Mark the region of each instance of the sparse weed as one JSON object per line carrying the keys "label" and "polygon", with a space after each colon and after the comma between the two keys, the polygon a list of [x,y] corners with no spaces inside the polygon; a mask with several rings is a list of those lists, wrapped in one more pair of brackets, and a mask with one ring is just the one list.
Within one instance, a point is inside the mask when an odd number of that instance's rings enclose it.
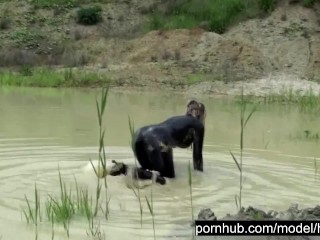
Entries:
{"label": "sparse weed", "polygon": [[16,46],[20,47],[25,45],[29,47],[27,48],[32,48],[37,47],[38,42],[45,39],[45,35],[39,31],[32,31],[26,27],[22,27],[22,28],[16,31],[10,32],[10,34],[9,36],[11,40],[13,40],[16,45]]}

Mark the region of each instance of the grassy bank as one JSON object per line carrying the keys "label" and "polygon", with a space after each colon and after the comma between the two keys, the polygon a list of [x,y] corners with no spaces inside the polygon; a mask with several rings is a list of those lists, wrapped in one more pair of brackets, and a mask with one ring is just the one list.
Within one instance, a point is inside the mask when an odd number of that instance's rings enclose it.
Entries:
{"label": "grassy bank", "polygon": [[47,68],[34,68],[24,67],[17,71],[13,71],[7,70],[0,72],[0,86],[13,86],[36,87],[84,87],[101,86],[105,85],[111,81],[106,74],[100,74],[96,72],[91,71],[79,70],[75,70],[71,68],[64,69],[58,70]]}

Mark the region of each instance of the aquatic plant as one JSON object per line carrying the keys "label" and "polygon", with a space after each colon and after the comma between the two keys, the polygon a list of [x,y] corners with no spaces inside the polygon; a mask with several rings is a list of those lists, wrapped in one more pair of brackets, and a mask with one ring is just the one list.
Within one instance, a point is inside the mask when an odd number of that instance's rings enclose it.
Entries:
{"label": "aquatic plant", "polygon": [[51,230],[52,228],[51,239],[53,240],[55,235],[54,234],[54,219],[52,214],[51,221]]}
{"label": "aquatic plant", "polygon": [[101,188],[100,177],[98,173],[102,166],[102,168],[104,180],[104,184],[106,196],[106,201],[105,218],[107,219],[108,217],[109,209],[108,207],[110,199],[108,201],[108,188],[106,174],[107,176],[107,172],[106,163],[107,165],[106,154],[104,144],[104,140],[105,130],[102,130],[102,120],[107,102],[107,98],[109,89],[109,85],[107,85],[107,87],[102,89],[102,91],[100,103],[96,100],[97,113],[98,117],[99,131],[99,158],[98,171],[93,164],[91,158],[90,161],[92,166],[96,174],[97,178],[96,199],[94,214],[94,216],[96,216],[98,212],[100,195],[101,193]]}
{"label": "aquatic plant", "polygon": [[71,193],[71,187],[69,194],[67,191],[66,185],[62,180],[61,174],[59,168],[59,172],[60,194],[60,199],[54,196],[49,195],[49,199],[46,203],[46,209],[47,217],[49,221],[52,220],[59,223],[62,222],[69,238],[69,227],[70,221],[72,217],[75,213],[75,206]]}
{"label": "aquatic plant", "polygon": [[100,226],[100,221],[99,223],[95,225],[94,223],[94,219],[92,218],[90,218],[89,223],[89,233],[87,230],[87,236],[91,236],[98,239],[99,240],[105,240],[105,238],[106,240],[105,233],[101,231]]}
{"label": "aquatic plant", "polygon": [[27,210],[23,210],[24,215],[28,223],[31,221],[35,226],[35,239],[37,240],[38,238],[38,223],[39,219],[41,222],[40,205],[40,199],[38,191],[36,184],[35,185],[35,192],[34,190],[35,195],[35,199],[34,204],[35,204],[34,208],[32,208],[29,200],[25,194],[25,200],[27,204]]}
{"label": "aquatic plant", "polygon": [[306,92],[302,93],[298,91],[295,91],[291,88],[290,88],[283,92],[278,94],[274,93],[266,94],[262,97],[256,96],[246,96],[245,99],[248,103],[253,103],[267,106],[271,104],[283,104],[289,106],[297,107],[300,112],[304,113],[308,113],[319,114],[320,106],[320,95],[315,93],[313,89],[309,88]]}
{"label": "aquatic plant", "polygon": [[313,160],[314,166],[314,172],[315,182],[317,179],[318,173],[318,169],[317,160],[314,156],[314,162]]}
{"label": "aquatic plant", "polygon": [[52,239],[54,239],[54,227],[55,223],[62,223],[65,230],[69,237],[69,225],[71,220],[73,216],[77,215],[82,216],[86,216],[89,222],[93,217],[92,197],[89,200],[88,189],[79,189],[76,180],[76,198],[72,193],[71,187],[67,191],[67,186],[63,180],[59,168],[59,177],[60,193],[59,197],[49,194],[45,202],[41,206],[39,191],[35,184],[35,195],[34,206],[33,208],[29,200],[25,194],[25,199],[27,207],[23,212],[24,216],[28,223],[32,223],[35,225],[36,235],[36,240],[38,233],[38,224],[43,221],[43,217],[41,213],[42,206],[43,208],[44,206],[47,219],[51,223],[52,233]]}
{"label": "aquatic plant", "polygon": [[[128,121],[131,138],[130,141],[130,145],[133,151],[134,151],[134,144],[133,146],[134,140],[134,136],[135,130],[133,121],[130,118],[130,116],[128,116]],[[142,228],[143,213],[143,209],[141,201],[140,190],[141,189],[137,188],[137,192],[136,192],[133,187],[132,190],[137,198],[139,203],[140,215],[140,222]],[[134,158],[135,166],[137,169],[137,160],[135,155]]]}
{"label": "aquatic plant", "polygon": [[194,220],[193,205],[192,189],[192,174],[191,167],[191,163],[189,160],[188,169],[188,181],[190,196],[191,211],[192,223]]}
{"label": "aquatic plant", "polygon": [[239,187],[239,195],[235,195],[235,201],[237,206],[239,210],[242,208],[242,199],[243,179],[243,155],[244,135],[244,130],[249,120],[252,116],[256,110],[256,106],[255,105],[246,118],[245,117],[246,107],[247,103],[245,99],[244,100],[243,87],[241,92],[240,111],[240,163],[231,151],[230,152],[231,155],[240,173],[239,178],[240,178]]}
{"label": "aquatic plant", "polygon": [[145,196],[148,207],[150,214],[152,217],[153,232],[154,236],[154,240],[156,239],[155,224],[155,217],[153,205],[153,186],[155,181],[154,180],[155,176],[154,174],[156,173],[153,173],[151,188],[150,193],[151,197],[150,195],[150,201],[147,196]]}
{"label": "aquatic plant", "polygon": [[[191,162],[189,159],[188,170],[188,181],[190,196],[191,213],[192,223],[194,223],[194,218],[193,207],[193,203],[192,188],[192,175],[191,166]],[[192,239],[194,239],[194,235],[192,233]]]}

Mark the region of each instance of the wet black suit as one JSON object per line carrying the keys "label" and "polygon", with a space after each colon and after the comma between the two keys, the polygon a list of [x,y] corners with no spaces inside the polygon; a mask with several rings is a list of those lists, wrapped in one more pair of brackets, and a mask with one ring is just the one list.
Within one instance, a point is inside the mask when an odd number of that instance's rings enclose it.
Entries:
{"label": "wet black suit", "polygon": [[161,123],[143,127],[137,130],[134,137],[133,145],[134,153],[141,166],[138,172],[139,178],[144,179],[149,179],[153,176],[148,170],[154,170],[159,172],[161,177],[175,178],[175,174],[173,158],[173,147],[188,148],[193,144],[193,165],[195,170],[203,171],[203,159],[202,154],[204,135],[204,126],[201,121],[194,117],[189,115],[184,115],[182,116],[178,116],[172,117]]}

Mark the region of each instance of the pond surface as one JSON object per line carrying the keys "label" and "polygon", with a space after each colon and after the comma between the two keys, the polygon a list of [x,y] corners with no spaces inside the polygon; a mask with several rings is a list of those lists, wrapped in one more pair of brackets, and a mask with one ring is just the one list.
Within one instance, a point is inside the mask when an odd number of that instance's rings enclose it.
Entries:
{"label": "pond surface", "polygon": [[[36,182],[43,203],[48,194],[59,194],[58,165],[66,185],[74,187],[74,177],[80,186],[88,188],[90,194],[94,195],[97,181],[92,169],[88,168],[89,159],[97,160],[98,146],[98,125],[95,101],[100,95],[100,90],[30,89],[20,88],[5,88],[0,91],[0,239],[34,239],[34,228],[26,223],[22,210],[26,208],[25,194],[33,204],[34,196],[34,187]],[[303,207],[316,205],[319,201],[319,185],[315,178],[314,158],[319,157],[319,146],[314,136],[320,131],[319,118],[311,114],[301,113],[294,107],[276,105],[267,107],[260,107],[250,120],[245,130],[244,153],[244,172],[245,178],[242,201],[244,206],[251,205],[265,209],[285,210],[290,203],[299,203]],[[239,137],[240,133],[239,106],[231,100],[219,98],[201,98],[207,109],[206,130],[204,153],[204,173],[193,172],[193,201],[194,213],[196,217],[200,209],[210,207],[218,217],[238,210],[234,200],[239,188],[239,172],[228,150],[239,156]],[[129,144],[128,114],[134,122],[136,128],[147,124],[159,122],[171,116],[184,113],[187,98],[183,95],[139,92],[111,92],[108,98],[106,113],[103,122],[106,128],[106,141],[107,158],[133,163],[134,159]],[[191,239],[191,210],[187,168],[192,156],[191,150],[174,149],[177,178],[171,181],[165,186],[154,186],[154,196],[155,230],[157,239]],[[144,196],[150,196],[150,187],[141,190],[144,211],[142,229],[140,223],[139,204],[132,190],[126,187],[124,177],[108,177],[109,193],[111,197],[109,219],[105,221],[103,214],[99,213],[100,226],[106,235],[106,239],[153,239],[152,222]],[[87,236],[88,224],[85,218],[77,217],[70,223],[70,239],[91,239]],[[44,216],[44,222],[39,225],[39,239],[51,239],[51,225]],[[67,239],[66,233],[60,225],[55,225],[55,239]],[[308,139],[305,130],[310,131]]]}

